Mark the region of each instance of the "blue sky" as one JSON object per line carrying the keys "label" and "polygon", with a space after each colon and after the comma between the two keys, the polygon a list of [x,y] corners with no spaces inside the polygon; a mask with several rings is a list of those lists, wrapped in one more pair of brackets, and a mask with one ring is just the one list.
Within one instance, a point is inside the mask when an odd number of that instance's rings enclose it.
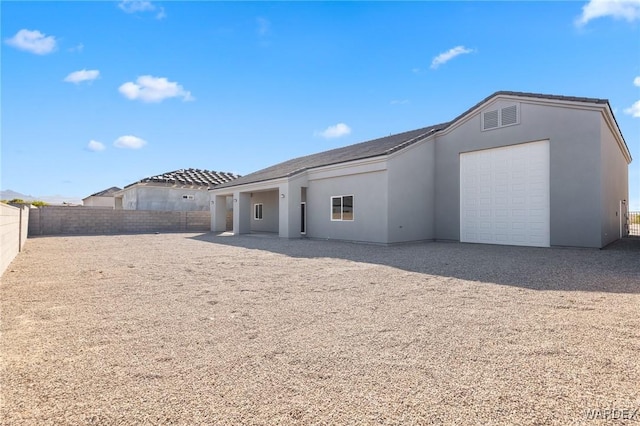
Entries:
{"label": "blue sky", "polygon": [[595,1],[587,2],[305,2],[1,2],[1,188],[32,195],[64,195],[78,199],[112,186],[123,186],[148,176],[183,168],[198,168],[246,174],[287,159],[450,120],[497,90],[511,90],[609,99],[634,160],[630,168],[630,197],[632,210],[640,210],[640,0]]}

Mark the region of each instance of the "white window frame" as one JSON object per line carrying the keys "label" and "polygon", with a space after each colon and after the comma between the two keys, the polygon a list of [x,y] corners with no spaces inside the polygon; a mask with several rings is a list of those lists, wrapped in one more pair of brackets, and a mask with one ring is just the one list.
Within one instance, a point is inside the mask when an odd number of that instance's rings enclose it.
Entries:
{"label": "white window frame", "polygon": [[[264,208],[263,207],[263,203],[255,203],[254,206],[254,220],[263,220],[263,212]],[[259,210],[258,208],[259,206]]]}
{"label": "white window frame", "polygon": [[[344,195],[330,196],[330,221],[346,221],[351,222],[355,220],[354,203],[355,196],[352,194],[348,194]],[[344,219],[344,197],[351,197],[351,219]],[[333,199],[339,198],[341,201],[340,207],[341,205],[340,219],[333,218]]]}
{"label": "white window frame", "polygon": [[[303,201],[302,203],[301,201],[301,212],[304,211],[304,215],[301,214],[301,233],[302,235],[306,235],[307,225],[307,209],[306,207],[307,203]],[[303,233],[302,229],[305,229]]]}

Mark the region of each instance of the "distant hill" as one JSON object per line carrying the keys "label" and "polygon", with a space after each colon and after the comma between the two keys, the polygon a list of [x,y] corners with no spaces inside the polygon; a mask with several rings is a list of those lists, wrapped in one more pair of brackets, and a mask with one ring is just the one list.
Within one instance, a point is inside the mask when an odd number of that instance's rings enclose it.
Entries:
{"label": "distant hill", "polygon": [[6,190],[0,190],[0,199],[4,200],[21,199],[25,201],[43,201],[49,204],[56,205],[60,205],[64,203],[71,204],[77,204],[82,205],[82,200],[76,197],[70,197],[61,195],[43,196],[37,196],[27,195],[8,189]]}
{"label": "distant hill", "polygon": [[3,190],[1,191],[0,192],[0,199],[5,200],[9,200],[14,199],[16,198],[30,201],[35,200],[35,197],[34,197],[16,192],[12,190]]}

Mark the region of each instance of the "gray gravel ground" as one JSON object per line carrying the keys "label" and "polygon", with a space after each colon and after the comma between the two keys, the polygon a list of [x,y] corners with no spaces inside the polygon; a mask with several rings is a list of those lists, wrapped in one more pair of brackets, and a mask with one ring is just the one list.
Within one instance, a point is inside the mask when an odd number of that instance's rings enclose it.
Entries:
{"label": "gray gravel ground", "polygon": [[[587,410],[613,409],[629,418],[640,405],[640,240],[622,242],[604,250],[507,247],[439,242],[388,247],[337,242],[290,240],[261,236],[221,237],[210,234],[168,234],[32,238],[1,279],[0,290],[0,425],[119,424],[404,424],[604,424],[604,420],[589,420]],[[640,424],[640,410],[634,419],[614,419],[615,424]]]}

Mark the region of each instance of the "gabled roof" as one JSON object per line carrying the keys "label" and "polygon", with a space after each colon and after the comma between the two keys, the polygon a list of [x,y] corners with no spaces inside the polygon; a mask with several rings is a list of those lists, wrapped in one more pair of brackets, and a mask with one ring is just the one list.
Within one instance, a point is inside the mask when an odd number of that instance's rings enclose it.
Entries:
{"label": "gabled roof", "polygon": [[93,196],[98,197],[107,197],[112,196],[117,192],[121,190],[121,188],[117,187],[113,187],[109,188],[90,195],[91,198]]}
{"label": "gabled roof", "polygon": [[501,96],[513,96],[523,98],[532,98],[544,100],[587,103],[592,104],[604,104],[608,105],[609,101],[607,99],[580,97],[534,93],[526,92],[502,91],[498,91],[487,97],[452,120],[450,123],[456,122],[492,99]]}
{"label": "gabled roof", "polygon": [[139,183],[161,183],[179,185],[185,185],[205,187],[213,187],[221,184],[226,183],[238,178],[240,176],[233,173],[225,172],[218,172],[214,171],[188,168],[190,169],[181,169],[145,178],[126,186],[126,188]]}
{"label": "gabled roof", "polygon": [[351,161],[387,155],[420,140],[438,130],[445,128],[449,123],[436,125],[401,133],[356,144],[297,158],[280,163],[239,178],[231,182],[218,186],[222,188],[292,176],[305,171],[314,168]]}
{"label": "gabled roof", "polygon": [[290,177],[310,169],[325,166],[391,154],[425,138],[430,135],[446,129],[453,124],[461,120],[492,99],[501,96],[513,96],[523,98],[532,98],[544,100],[606,105],[610,108],[608,100],[604,99],[543,94],[522,92],[504,91],[498,91],[484,99],[451,121],[360,143],[289,160],[252,173],[223,184],[216,188],[232,187],[245,184],[261,182],[275,179]]}

